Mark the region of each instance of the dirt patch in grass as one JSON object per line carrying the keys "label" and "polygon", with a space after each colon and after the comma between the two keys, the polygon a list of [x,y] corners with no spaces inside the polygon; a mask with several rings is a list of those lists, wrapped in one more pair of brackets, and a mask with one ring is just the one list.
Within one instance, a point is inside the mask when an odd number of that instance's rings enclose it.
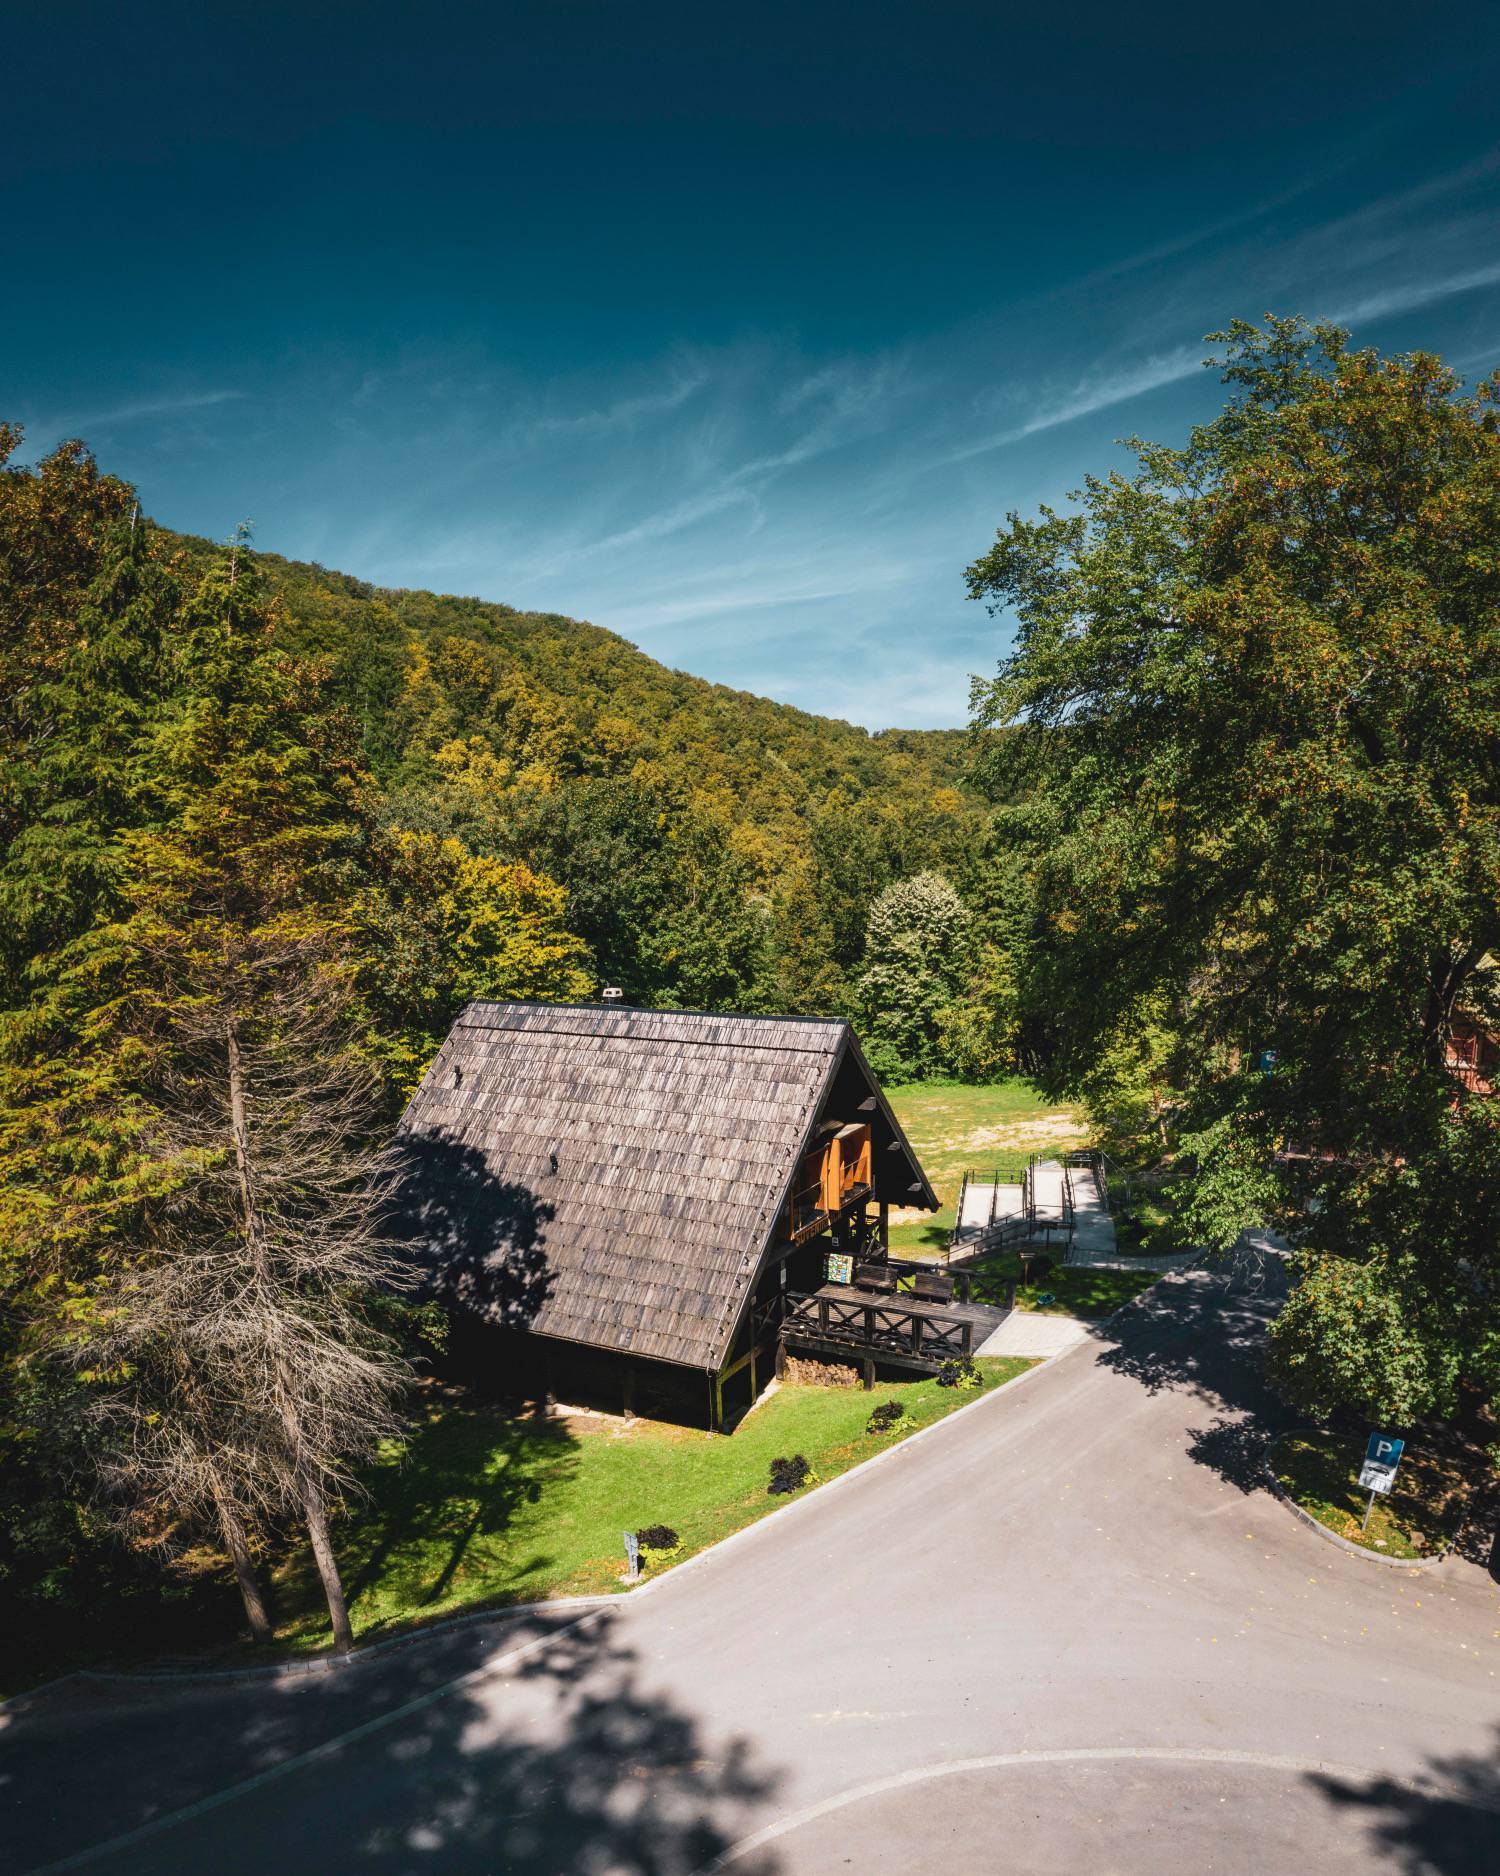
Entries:
{"label": "dirt patch in grass", "polygon": [[1071,1110],[1062,1109],[1028,1119],[975,1128],[964,1135],[940,1143],[946,1150],[962,1150],[974,1157],[976,1169],[983,1169],[984,1156],[1064,1151],[1082,1144],[1088,1137],[1088,1131]]}
{"label": "dirt patch in grass", "polygon": [[1409,1446],[1398,1471],[1396,1486],[1388,1496],[1377,1494],[1367,1528],[1361,1528],[1370,1494],[1357,1483],[1365,1448],[1364,1438],[1341,1432],[1323,1431],[1284,1435],[1273,1448],[1272,1465],[1279,1484],[1290,1499],[1337,1536],[1379,1555],[1415,1561],[1440,1554],[1450,1547],[1462,1518],[1470,1477],[1451,1453]]}

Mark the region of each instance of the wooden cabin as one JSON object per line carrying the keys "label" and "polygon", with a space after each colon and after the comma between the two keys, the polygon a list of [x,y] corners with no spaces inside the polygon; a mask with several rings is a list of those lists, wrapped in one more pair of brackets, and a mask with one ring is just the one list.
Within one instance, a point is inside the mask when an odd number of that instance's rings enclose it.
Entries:
{"label": "wooden cabin", "polygon": [[523,1003],[471,1003],[459,1017],[400,1122],[404,1233],[422,1262],[428,1291],[449,1305],[466,1367],[508,1389],[724,1424],[726,1386],[741,1406],[773,1372],[780,1328],[776,1297],[823,1283],[829,1254],[880,1257],[891,1205],[937,1209],[937,1200],[846,1023],[839,1021]]}
{"label": "wooden cabin", "polygon": [[1459,1081],[1472,1093],[1488,1096],[1494,1093],[1496,1083],[1500,1081],[1500,1037],[1477,1018],[1460,1013],[1455,1017],[1445,1049],[1446,1064]]}

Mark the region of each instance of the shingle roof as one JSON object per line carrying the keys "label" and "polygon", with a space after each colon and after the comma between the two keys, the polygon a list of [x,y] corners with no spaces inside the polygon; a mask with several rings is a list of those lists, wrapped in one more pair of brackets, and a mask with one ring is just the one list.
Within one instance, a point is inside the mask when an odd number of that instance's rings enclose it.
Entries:
{"label": "shingle roof", "polygon": [[852,1035],[842,1021],[710,1015],[593,1006],[475,1003],[462,1012],[406,1112],[397,1138],[414,1167],[419,1225],[443,1295],[496,1319],[525,1322],[535,1332],[708,1369],[722,1364],[801,1149]]}

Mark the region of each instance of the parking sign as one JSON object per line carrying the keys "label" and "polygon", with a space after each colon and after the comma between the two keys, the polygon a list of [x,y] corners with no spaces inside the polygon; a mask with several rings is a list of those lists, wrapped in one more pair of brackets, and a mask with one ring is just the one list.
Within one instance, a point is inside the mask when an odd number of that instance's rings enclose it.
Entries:
{"label": "parking sign", "polygon": [[1404,1447],[1404,1441],[1394,1436],[1376,1432],[1369,1436],[1365,1458],[1359,1477],[1360,1486],[1373,1492],[1387,1493],[1391,1491]]}

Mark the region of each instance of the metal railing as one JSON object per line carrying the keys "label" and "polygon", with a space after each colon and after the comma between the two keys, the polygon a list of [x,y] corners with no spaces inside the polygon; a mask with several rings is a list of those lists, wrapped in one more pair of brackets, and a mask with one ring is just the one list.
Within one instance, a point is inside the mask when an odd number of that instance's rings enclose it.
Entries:
{"label": "metal railing", "polygon": [[1107,1156],[1100,1148],[1076,1149],[1066,1156],[1065,1167],[1084,1167],[1093,1173],[1103,1209],[1107,1213],[1111,1210]]}

